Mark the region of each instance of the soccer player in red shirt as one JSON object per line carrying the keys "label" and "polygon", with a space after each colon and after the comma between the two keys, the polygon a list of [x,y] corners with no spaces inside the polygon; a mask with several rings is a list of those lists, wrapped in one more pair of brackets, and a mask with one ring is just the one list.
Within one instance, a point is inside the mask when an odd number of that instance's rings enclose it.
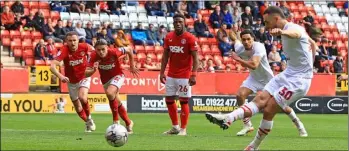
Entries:
{"label": "soccer player in red shirt", "polygon": [[[95,130],[95,125],[91,117],[89,104],[87,98],[88,92],[90,85],[91,78],[85,78],[84,72],[87,66],[87,60],[89,52],[93,50],[93,47],[85,43],[79,43],[78,33],[74,32],[70,32],[66,34],[66,40],[67,44],[62,47],[61,51],[58,52],[56,57],[51,63],[51,72],[55,75],[64,83],[68,83],[68,88],[70,97],[73,103],[75,109],[80,118],[85,121],[86,125],[85,132],[90,132]],[[65,75],[62,75],[55,67],[60,65],[61,60],[64,64]]]}
{"label": "soccer player in red shirt", "polygon": [[[166,102],[168,110],[172,123],[172,128],[163,134],[178,135],[187,135],[186,128],[188,122],[189,114],[189,106],[188,102],[191,96],[191,86],[196,85],[196,74],[199,62],[197,54],[197,42],[195,36],[194,36],[185,30],[185,16],[178,14],[173,16],[174,22],[175,31],[168,33],[165,39],[164,44],[164,52],[161,65],[160,78],[161,82],[165,84],[166,92]],[[175,103],[175,98],[178,94],[181,106],[181,112],[180,116],[181,120],[181,125],[179,128],[178,122],[177,111],[177,107]],[[169,63],[169,70],[166,78],[165,74],[165,70],[168,63]]]}
{"label": "soccer player in red shirt", "polygon": [[119,124],[118,113],[125,123],[129,134],[133,134],[133,121],[130,120],[125,109],[120,100],[118,95],[120,89],[124,82],[125,77],[118,59],[121,55],[127,54],[130,60],[130,71],[134,76],[138,76],[138,71],[135,67],[133,57],[132,49],[129,47],[124,47],[113,49],[108,48],[108,43],[105,39],[101,39],[96,42],[95,47],[96,51],[92,52],[89,60],[88,67],[85,72],[85,75],[88,77],[94,74],[98,68],[105,92],[109,100],[109,104],[112,112],[113,118],[113,124]]}

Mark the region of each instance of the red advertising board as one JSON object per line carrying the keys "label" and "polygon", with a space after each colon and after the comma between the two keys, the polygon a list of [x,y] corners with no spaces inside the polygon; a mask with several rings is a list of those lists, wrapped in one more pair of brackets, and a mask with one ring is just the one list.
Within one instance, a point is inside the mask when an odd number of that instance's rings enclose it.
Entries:
{"label": "red advertising board", "polygon": [[1,69],[1,93],[24,93],[29,92],[29,74],[28,69]]}
{"label": "red advertising board", "polygon": [[[248,75],[248,73],[214,73],[216,74],[208,73],[199,73],[197,77],[197,85],[193,87],[193,95],[214,95],[219,94],[232,95],[236,95],[239,88],[242,83]],[[127,94],[164,94],[165,90],[165,86],[160,82],[159,77],[159,72],[150,71],[146,71],[140,72],[140,76],[137,78],[133,78],[126,70],[126,79],[123,86],[120,91],[120,93]],[[335,96],[336,91],[335,87],[336,83],[335,75],[315,75],[313,79],[312,85],[308,94],[308,96]],[[90,93],[104,93],[103,87],[100,82],[99,73],[97,72],[92,76]],[[68,92],[66,83],[61,83],[61,92]]]}

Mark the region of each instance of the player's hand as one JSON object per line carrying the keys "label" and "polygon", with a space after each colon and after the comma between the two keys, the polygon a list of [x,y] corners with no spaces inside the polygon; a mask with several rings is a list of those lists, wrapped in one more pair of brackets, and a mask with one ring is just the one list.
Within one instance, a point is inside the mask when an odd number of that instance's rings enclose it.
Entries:
{"label": "player's hand", "polygon": [[139,75],[139,71],[136,67],[132,66],[130,67],[130,71],[134,77],[138,77]]}
{"label": "player's hand", "polygon": [[196,83],[196,76],[192,75],[189,79],[189,84],[190,86],[194,86]]}
{"label": "player's hand", "polygon": [[165,74],[160,74],[160,80],[162,84],[165,84],[166,82],[166,78]]}
{"label": "player's hand", "polygon": [[231,52],[230,55],[232,59],[237,60],[241,58],[235,53],[235,52]]}
{"label": "player's hand", "polygon": [[69,78],[64,76],[59,79],[64,83],[65,83],[69,82]]}
{"label": "player's hand", "polygon": [[338,77],[338,81],[343,81],[348,79],[348,75],[342,75]]}
{"label": "player's hand", "polygon": [[283,30],[279,28],[275,28],[271,30],[270,33],[272,36],[280,36],[281,35]]}

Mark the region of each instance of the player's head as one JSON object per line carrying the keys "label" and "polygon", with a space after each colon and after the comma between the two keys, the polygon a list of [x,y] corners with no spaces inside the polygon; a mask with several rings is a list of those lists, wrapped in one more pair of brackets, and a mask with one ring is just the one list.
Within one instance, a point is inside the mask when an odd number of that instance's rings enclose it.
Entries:
{"label": "player's head", "polygon": [[280,24],[280,22],[286,19],[286,18],[283,12],[279,7],[273,6],[269,6],[265,11],[263,15],[265,25],[266,29],[269,29],[278,28],[278,24]]}
{"label": "player's head", "polygon": [[254,41],[255,37],[254,33],[250,30],[245,30],[241,32],[240,35],[243,46],[244,44],[245,49],[251,49]]}
{"label": "player's head", "polygon": [[78,47],[79,42],[78,33],[74,31],[70,31],[72,32],[68,32],[66,35],[66,40],[65,38],[68,48],[69,46],[70,51],[76,51]]}
{"label": "player's head", "polygon": [[176,33],[180,34],[184,32],[185,24],[185,16],[181,14],[175,14],[173,17],[174,22],[173,22],[175,30]]}
{"label": "player's head", "polygon": [[106,57],[108,52],[108,42],[104,39],[101,39],[97,40],[97,41],[95,45],[95,50],[98,56],[102,58]]}

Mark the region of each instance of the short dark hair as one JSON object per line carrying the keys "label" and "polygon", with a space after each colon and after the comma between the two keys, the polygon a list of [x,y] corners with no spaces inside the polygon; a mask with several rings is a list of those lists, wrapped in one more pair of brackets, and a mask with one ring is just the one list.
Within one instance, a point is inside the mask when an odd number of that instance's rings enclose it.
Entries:
{"label": "short dark hair", "polygon": [[78,36],[78,33],[75,31],[71,31],[67,33],[65,37],[71,36],[75,35]]}
{"label": "short dark hair", "polygon": [[276,14],[280,16],[281,18],[286,19],[286,17],[281,8],[274,6],[269,6],[264,12],[264,14],[268,14],[268,15],[272,14]]}
{"label": "short dark hair", "polygon": [[178,17],[183,18],[185,20],[186,19],[184,15],[178,13],[174,15],[173,18],[174,19]]}
{"label": "short dark hair", "polygon": [[101,38],[100,40],[99,38],[95,44],[95,46],[104,45],[108,45],[108,42],[104,39]]}
{"label": "short dark hair", "polygon": [[246,29],[244,30],[240,33],[240,37],[242,37],[244,35],[248,34],[255,39],[256,39],[254,33],[250,30]]}

